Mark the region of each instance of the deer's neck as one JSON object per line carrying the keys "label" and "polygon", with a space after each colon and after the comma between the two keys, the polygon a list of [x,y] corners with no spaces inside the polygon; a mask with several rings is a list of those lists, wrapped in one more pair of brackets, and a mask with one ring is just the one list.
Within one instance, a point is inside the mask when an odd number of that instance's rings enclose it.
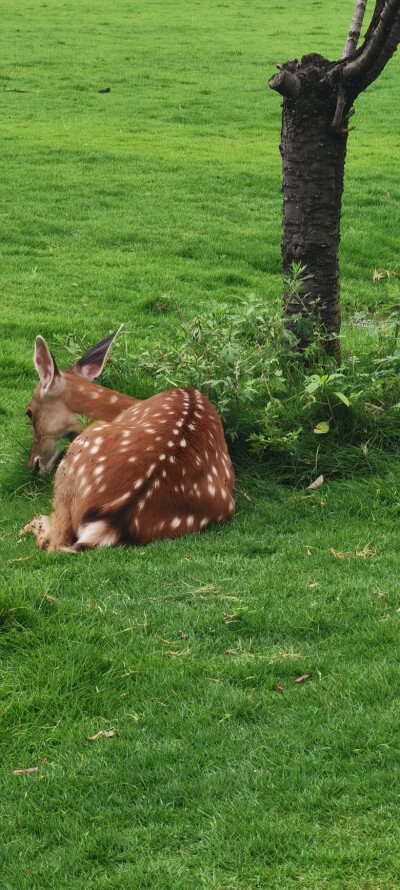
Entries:
{"label": "deer's neck", "polygon": [[95,419],[111,421],[127,408],[138,402],[138,400],[85,380],[74,375],[65,375],[67,386],[65,396],[65,402],[68,408],[76,414],[81,414],[90,419]]}

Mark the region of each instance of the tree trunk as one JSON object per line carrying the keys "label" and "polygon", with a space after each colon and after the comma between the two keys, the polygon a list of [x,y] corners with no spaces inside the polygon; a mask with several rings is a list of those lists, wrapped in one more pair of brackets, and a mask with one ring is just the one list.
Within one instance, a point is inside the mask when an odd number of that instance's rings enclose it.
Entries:
{"label": "tree trunk", "polygon": [[300,338],[300,345],[304,347],[308,341],[305,325],[290,322],[290,317],[299,313],[304,316],[314,316],[317,308],[323,330],[329,337],[325,350],[340,361],[340,342],[337,336],[340,330],[340,301],[338,252],[340,236],[340,220],[347,138],[347,128],[333,131],[337,95],[328,84],[320,82],[330,63],[321,57],[305,56],[296,70],[296,78],[299,82],[299,89],[295,97],[284,98],[280,149],[282,158],[283,182],[283,223],[282,262],[284,276],[291,276],[293,261],[306,267],[306,274],[313,277],[304,282],[298,299],[291,298],[287,291],[284,295],[284,305],[289,327],[294,328]]}
{"label": "tree trunk", "polygon": [[306,320],[318,316],[327,338],[325,350],[340,362],[339,251],[341,205],[349,118],[353,112],[351,107],[358,95],[377,79],[395,52],[400,40],[400,0],[376,0],[373,15],[362,46],[356,49],[368,0],[356,0],[354,12],[342,57],[339,61],[330,62],[318,54],[310,54],[278,66],[280,72],[270,80],[269,85],[283,96],[282,130],[280,147],[283,172],[283,230],[282,257],[284,278],[291,277],[293,263],[302,264],[309,278],[301,283],[300,292],[285,286],[284,305],[287,324],[300,338],[300,345],[304,350],[312,338],[312,327]]}

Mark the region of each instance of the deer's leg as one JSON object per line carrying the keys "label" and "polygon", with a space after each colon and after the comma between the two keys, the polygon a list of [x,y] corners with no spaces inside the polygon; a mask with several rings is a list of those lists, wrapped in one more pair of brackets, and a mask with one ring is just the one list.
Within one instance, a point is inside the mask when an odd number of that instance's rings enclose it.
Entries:
{"label": "deer's leg", "polygon": [[51,552],[65,550],[74,552],[74,545],[76,538],[73,530],[69,505],[59,502],[54,505],[54,510],[51,516],[51,528],[48,549]]}
{"label": "deer's leg", "polygon": [[38,515],[31,520],[20,532],[21,535],[31,533],[35,534],[37,547],[44,550],[53,551],[65,550],[69,552],[77,552],[78,548],[71,545],[74,539],[71,526],[69,510],[60,512],[59,510],[55,516],[54,512],[51,517],[44,515]]}
{"label": "deer's leg", "polygon": [[36,538],[36,543],[39,549],[48,550],[51,534],[51,517],[44,515],[38,515],[28,522],[20,532],[21,536],[28,533],[33,533]]}

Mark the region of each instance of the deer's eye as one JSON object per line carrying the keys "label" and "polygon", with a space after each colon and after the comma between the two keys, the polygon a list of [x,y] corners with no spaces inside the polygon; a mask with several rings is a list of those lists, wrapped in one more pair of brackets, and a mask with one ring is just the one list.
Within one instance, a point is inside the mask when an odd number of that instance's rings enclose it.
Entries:
{"label": "deer's eye", "polygon": [[31,421],[32,417],[32,411],[28,408],[26,412],[26,415]]}

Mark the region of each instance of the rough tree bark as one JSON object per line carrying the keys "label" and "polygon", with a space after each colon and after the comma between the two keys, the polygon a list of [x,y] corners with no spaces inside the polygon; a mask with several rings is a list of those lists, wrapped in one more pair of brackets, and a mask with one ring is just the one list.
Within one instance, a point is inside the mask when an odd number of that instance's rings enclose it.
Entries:
{"label": "rough tree bark", "polygon": [[[283,96],[281,142],[283,181],[283,223],[282,262],[284,276],[291,276],[292,262],[301,263],[311,277],[303,284],[298,300],[284,293],[284,306],[288,325],[293,314],[313,315],[317,309],[328,337],[326,351],[340,361],[340,308],[339,263],[340,220],[345,160],[350,118],[354,112],[353,104],[358,95],[378,77],[395,51],[400,40],[400,0],[376,0],[373,15],[362,45],[357,48],[367,0],[357,0],[342,56],[339,61],[332,62],[315,53],[278,65],[279,73],[269,81],[269,86]],[[307,346],[304,334],[300,345]]]}

